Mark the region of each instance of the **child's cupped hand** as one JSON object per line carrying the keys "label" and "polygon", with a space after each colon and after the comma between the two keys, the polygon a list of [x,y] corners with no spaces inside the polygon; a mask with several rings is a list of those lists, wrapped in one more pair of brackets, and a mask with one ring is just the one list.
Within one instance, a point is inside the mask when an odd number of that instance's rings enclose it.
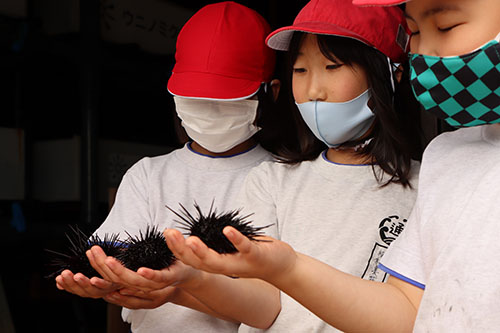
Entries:
{"label": "child's cupped hand", "polygon": [[65,270],[55,278],[57,288],[82,297],[89,298],[100,298],[105,296],[120,288],[120,285],[105,280],[97,277],[93,277],[89,278],[81,273],[74,273],[69,270]]}
{"label": "child's cupped hand", "polygon": [[125,307],[129,309],[153,309],[166,303],[175,298],[175,294],[179,290],[175,287],[164,287],[166,288],[145,292],[140,290],[124,288],[108,294],[103,299],[110,303]]}
{"label": "child's cupped hand", "polygon": [[297,254],[290,245],[276,239],[265,236],[260,236],[256,237],[257,241],[252,241],[232,227],[225,227],[223,233],[239,252],[232,254],[220,254],[206,246],[198,237],[192,236],[185,239],[181,233],[177,230],[171,229],[166,229],[164,233],[168,246],[177,258],[184,263],[198,269],[212,273],[222,274],[233,277],[258,278],[271,282],[283,276],[293,269],[297,258]]}
{"label": "child's cupped hand", "polygon": [[200,272],[180,262],[176,262],[168,267],[161,270],[155,270],[145,267],[141,267],[136,272],[127,268],[114,257],[107,256],[99,246],[94,246],[87,252],[87,256],[94,269],[99,272],[104,279],[125,288],[131,293],[136,291],[149,293],[161,290],[167,287],[176,285],[183,282],[195,279]]}

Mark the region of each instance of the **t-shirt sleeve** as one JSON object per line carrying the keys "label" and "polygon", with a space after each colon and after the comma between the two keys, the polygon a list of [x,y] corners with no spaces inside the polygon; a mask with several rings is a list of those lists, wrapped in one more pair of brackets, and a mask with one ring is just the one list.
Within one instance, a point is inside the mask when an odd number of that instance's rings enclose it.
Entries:
{"label": "t-shirt sleeve", "polygon": [[418,198],[410,216],[406,227],[401,234],[391,245],[386,251],[379,264],[379,268],[391,275],[418,287],[425,290],[426,277],[424,262],[423,258],[424,254],[422,250],[421,227],[422,223],[419,212],[419,203]]}
{"label": "t-shirt sleeve", "polygon": [[252,225],[256,227],[261,227],[268,226],[261,231],[266,235],[274,238],[278,238],[278,229],[277,220],[275,199],[273,195],[273,185],[269,178],[270,176],[270,162],[265,162],[250,171],[245,180],[242,188],[239,193],[237,201],[241,209],[242,216],[248,215]]}
{"label": "t-shirt sleeve", "polygon": [[144,167],[144,160],[142,160],[128,170],[123,177],[117,191],[114,205],[102,225],[94,232],[102,238],[106,234],[119,234],[119,239],[124,240],[130,235],[138,235],[139,230],[145,230],[146,226],[152,223],[151,215],[148,206],[148,186],[146,173]]}

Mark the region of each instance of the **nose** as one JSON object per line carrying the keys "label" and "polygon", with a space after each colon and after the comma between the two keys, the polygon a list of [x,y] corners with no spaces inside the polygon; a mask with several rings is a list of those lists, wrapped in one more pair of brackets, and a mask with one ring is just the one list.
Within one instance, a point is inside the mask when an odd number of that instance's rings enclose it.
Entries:
{"label": "nose", "polygon": [[426,46],[422,46],[418,47],[418,51],[412,53],[417,53],[425,55],[434,56],[439,56],[439,53],[436,48],[430,45]]}
{"label": "nose", "polygon": [[314,77],[309,81],[307,91],[307,96],[310,102],[311,101],[323,101],[327,100],[327,91],[326,87],[322,82],[322,80],[318,77]]}
{"label": "nose", "polygon": [[434,56],[439,56],[439,52],[438,51],[439,45],[438,45],[430,39],[425,37],[419,36],[419,38],[412,38],[411,42],[410,43],[410,51],[413,53]]}

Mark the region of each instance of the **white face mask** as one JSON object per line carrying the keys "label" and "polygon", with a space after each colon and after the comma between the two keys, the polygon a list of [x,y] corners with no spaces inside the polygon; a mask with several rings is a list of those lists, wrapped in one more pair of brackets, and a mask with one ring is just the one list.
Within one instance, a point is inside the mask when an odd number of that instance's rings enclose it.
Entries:
{"label": "white face mask", "polygon": [[255,120],[258,106],[258,100],[249,99],[233,101],[226,101],[199,99],[193,99],[174,96],[177,114],[182,121],[182,125],[185,129],[189,137],[201,146],[211,152],[216,153],[220,153],[225,152],[252,137],[252,136],[261,129],[253,124]]}

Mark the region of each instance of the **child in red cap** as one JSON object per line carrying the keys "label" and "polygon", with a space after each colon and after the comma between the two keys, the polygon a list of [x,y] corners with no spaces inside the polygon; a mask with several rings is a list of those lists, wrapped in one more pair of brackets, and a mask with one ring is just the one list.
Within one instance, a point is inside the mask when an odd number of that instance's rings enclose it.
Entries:
{"label": "child in red cap", "polygon": [[[191,208],[194,200],[204,210],[208,210],[212,203],[221,211],[234,208],[236,195],[250,169],[271,158],[271,154],[259,145],[260,125],[260,117],[269,111],[264,106],[272,104],[273,92],[277,94],[280,82],[272,81],[276,54],[264,44],[270,29],[269,25],[257,12],[234,2],[222,2],[203,7],[185,24],[177,39],[176,63],[168,83],[168,90],[174,97],[177,113],[191,141],[182,148],[163,156],[144,158],[127,171],[119,187],[115,203],[109,215],[96,232],[100,237],[106,234],[120,234],[123,239],[137,235],[151,225],[157,226],[159,230],[174,227],[173,213],[164,206],[176,207],[180,204]],[[140,274],[121,267],[124,274],[113,275],[105,264],[106,256],[98,246],[89,252],[89,259],[103,278],[85,277],[81,273],[66,271],[56,278],[57,287],[84,297],[103,298],[109,302],[123,306],[122,318],[131,324],[131,332],[236,332],[239,324],[212,317],[215,313],[202,303],[177,287],[157,288],[146,293],[137,291],[143,278]]]}
{"label": "child in red cap", "polygon": [[[418,198],[405,230],[382,258],[380,268],[390,274],[387,284],[366,283],[291,251],[273,251],[274,256],[282,252],[281,262],[290,262],[289,258],[296,257],[292,271],[308,268],[310,272],[323,270],[323,284],[310,275],[304,276],[311,289],[328,291],[329,297],[322,302],[331,311],[323,317],[337,327],[350,331],[481,332],[497,332],[500,325],[499,239],[500,229],[500,29],[500,2],[495,0],[352,0],[357,5],[395,5],[405,3],[405,12],[412,35],[410,46],[410,67],[413,92],[425,111],[430,112],[456,129],[437,136],[429,145],[424,153],[419,184]],[[312,309],[318,305],[301,298]],[[288,286],[279,285],[287,290]]]}
{"label": "child in red cap", "polygon": [[[416,196],[418,164],[411,159],[410,140],[416,129],[406,125],[402,118],[411,111],[401,106],[401,96],[392,64],[405,62],[408,31],[402,11],[397,8],[364,8],[353,6],[348,0],[312,0],[304,7],[291,26],[279,29],[268,36],[267,43],[272,48],[289,51],[292,65],[292,90],[301,127],[298,134],[302,150],[283,155],[282,163],[266,162],[253,169],[247,177],[241,195],[243,214],[253,213],[252,220],[277,227],[277,238],[291,244],[296,250],[323,261],[348,273],[367,280],[384,281],[387,274],[377,268],[378,260],[405,226]],[[276,241],[251,244],[256,248],[241,248],[240,254],[220,256],[192,236],[185,241],[179,231],[169,230],[165,233],[170,248],[183,263],[211,272],[247,277],[262,278],[281,288],[274,278],[287,279],[279,270],[286,267],[287,262],[281,262],[280,252],[267,252],[265,258],[255,258],[256,253],[246,250],[264,251],[282,243]],[[255,318],[265,318],[268,332],[324,332],[337,330],[287,295],[281,294],[281,310],[279,314],[267,313],[254,303],[267,285],[254,279],[255,287],[248,290],[228,288],[224,296],[228,303],[247,303],[248,309],[237,318],[228,310],[224,315],[255,326]],[[322,293],[327,298],[328,289],[323,288],[312,294],[320,303]],[[298,288],[292,288],[299,294],[301,281],[289,281]],[[241,326],[240,331],[255,331],[247,326]],[[191,293],[190,287],[180,286]],[[245,270],[237,269],[246,263]],[[270,297],[268,302],[278,302]],[[221,306],[213,308],[222,312]],[[237,266],[232,272],[232,264]]]}
{"label": "child in red cap", "polygon": [[[424,153],[417,201],[403,233],[391,246],[381,260],[380,268],[390,275],[386,284],[364,280],[296,251],[286,243],[270,238],[271,242],[251,242],[233,229],[225,228],[224,233],[240,251],[238,255],[220,257],[208,251],[199,242],[191,241],[190,248],[208,264],[196,266],[212,271],[245,277],[257,277],[272,283],[330,324],[343,331],[376,332],[496,332],[500,324],[499,240],[500,220],[500,101],[500,64],[498,34],[500,30],[500,2],[493,0],[413,0],[406,3],[405,11],[412,34],[410,60],[411,84],[415,95],[423,108],[459,129],[441,134],[431,142]],[[353,0],[357,4],[387,5],[405,2],[394,0]],[[378,12],[378,6],[367,8]]]}

